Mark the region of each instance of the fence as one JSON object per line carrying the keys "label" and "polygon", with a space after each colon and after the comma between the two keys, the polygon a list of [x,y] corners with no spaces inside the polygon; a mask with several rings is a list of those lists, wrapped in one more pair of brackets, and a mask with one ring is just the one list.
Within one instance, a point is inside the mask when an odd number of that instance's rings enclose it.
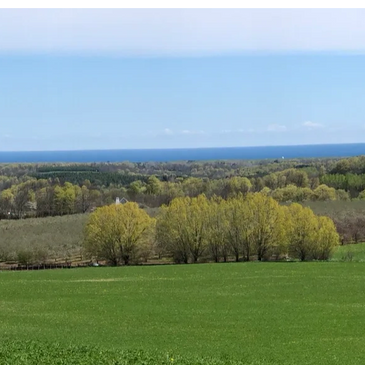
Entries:
{"label": "fence", "polygon": [[33,270],[39,270],[60,269],[68,269],[84,267],[88,267],[89,265],[85,263],[75,264],[67,263],[63,263],[65,264],[48,264],[26,265],[18,265],[4,266],[0,266],[0,271],[14,271]]}

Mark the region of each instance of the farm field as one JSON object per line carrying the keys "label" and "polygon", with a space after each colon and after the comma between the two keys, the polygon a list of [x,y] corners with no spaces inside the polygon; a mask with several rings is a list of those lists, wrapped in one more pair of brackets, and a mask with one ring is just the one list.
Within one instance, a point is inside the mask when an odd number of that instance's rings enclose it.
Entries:
{"label": "farm field", "polygon": [[0,220],[0,261],[7,257],[11,259],[16,259],[16,252],[29,250],[38,251],[43,251],[47,253],[48,258],[56,258],[62,260],[75,255],[79,255],[83,236],[83,228],[88,218],[88,214],[77,214],[64,216],[41,218],[35,218],[16,220]]}
{"label": "farm field", "polygon": [[166,363],[191,364],[363,364],[365,359],[364,334],[365,317],[364,264],[355,262],[271,263],[252,263],[179,265],[144,267],[94,268],[19,272],[0,272],[0,341],[0,364],[162,364]]}
{"label": "farm field", "polygon": [[334,252],[331,259],[333,261],[344,261],[361,262],[365,262],[365,243],[359,243],[357,244],[350,244],[342,246],[339,246]]}

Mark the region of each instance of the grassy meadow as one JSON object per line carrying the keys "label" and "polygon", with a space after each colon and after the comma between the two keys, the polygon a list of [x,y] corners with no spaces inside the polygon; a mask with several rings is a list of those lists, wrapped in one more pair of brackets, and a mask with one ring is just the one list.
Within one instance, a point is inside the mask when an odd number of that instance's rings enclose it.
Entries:
{"label": "grassy meadow", "polygon": [[365,262],[365,243],[361,243],[359,244],[351,244],[340,246],[335,250],[332,256],[331,260],[334,261],[339,261],[360,262]]}
{"label": "grassy meadow", "polygon": [[364,264],[353,262],[265,263],[244,263],[181,265],[144,267],[92,268],[42,271],[0,272],[0,364],[168,364],[363,364],[365,360],[364,335],[365,315]]}

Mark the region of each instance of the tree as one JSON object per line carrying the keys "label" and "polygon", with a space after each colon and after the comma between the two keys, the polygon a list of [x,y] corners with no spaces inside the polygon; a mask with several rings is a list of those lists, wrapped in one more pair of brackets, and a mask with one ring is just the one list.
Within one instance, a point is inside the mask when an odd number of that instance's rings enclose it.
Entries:
{"label": "tree", "polygon": [[321,216],[317,217],[318,223],[318,228],[317,235],[316,244],[313,251],[313,258],[320,260],[327,260],[330,258],[331,254],[336,246],[339,245],[340,240],[333,221],[327,217]]}
{"label": "tree", "polygon": [[302,187],[303,188],[308,187],[309,181],[307,173],[305,171],[292,168],[291,168],[278,173],[279,177],[281,176],[285,176],[285,185],[280,187],[283,187],[292,184],[298,187]]}
{"label": "tree", "polygon": [[222,256],[225,263],[228,257],[229,249],[229,244],[227,235],[228,231],[229,225],[227,214],[227,202],[221,198],[215,197],[210,200],[209,204],[209,208],[208,239],[208,248],[210,253],[212,257],[215,262],[219,262],[219,261]]}
{"label": "tree", "polygon": [[278,186],[278,177],[276,174],[272,173],[272,174],[267,175],[263,177],[263,181],[266,187],[270,188],[272,190],[276,189]]}
{"label": "tree", "polygon": [[42,188],[36,192],[36,212],[37,216],[43,217],[44,216],[49,216],[54,214],[54,188],[50,186]]}
{"label": "tree", "polygon": [[208,220],[209,208],[208,201],[205,195],[200,195],[194,198],[186,197],[173,199],[169,206],[163,206],[158,217],[157,224],[157,233],[156,237],[159,244],[165,246],[167,251],[173,255],[175,262],[188,263],[189,259],[196,263],[205,250],[207,245],[209,218]]}
{"label": "tree", "polygon": [[253,250],[253,243],[250,239],[254,217],[253,218],[254,211],[252,208],[252,199],[253,195],[248,195],[244,197],[240,194],[238,197],[229,199],[227,203],[227,213],[228,225],[227,238],[233,254],[234,254],[236,262],[239,261],[240,254],[242,254],[248,262],[249,261]]}
{"label": "tree", "polygon": [[288,219],[286,223],[286,227],[289,238],[289,251],[291,255],[304,261],[310,258],[313,252],[317,237],[317,229],[318,221],[312,210],[299,204],[295,203],[289,206],[290,220]]}
{"label": "tree", "polygon": [[317,198],[315,199],[321,201],[332,200],[336,200],[336,190],[333,188],[331,188],[326,185],[322,184],[323,185],[319,185],[314,191],[314,196]]}
{"label": "tree", "polygon": [[133,181],[129,186],[127,190],[128,195],[131,200],[136,200],[139,194],[140,194],[144,191],[144,187],[142,182],[139,180],[135,180],[137,181]]}
{"label": "tree", "polygon": [[12,189],[6,189],[1,192],[0,199],[0,207],[4,214],[8,215],[8,213],[11,213],[13,207],[14,199],[14,195],[11,190]]}
{"label": "tree", "polygon": [[160,253],[164,253],[171,254],[175,263],[188,263],[190,254],[188,245],[181,233],[182,226],[179,223],[179,217],[183,215],[183,204],[177,204],[178,199],[183,199],[181,198],[177,198],[172,200],[169,206],[163,205],[160,209],[156,225],[156,241],[157,247]]}
{"label": "tree", "polygon": [[161,203],[164,204],[168,204],[175,198],[184,196],[184,193],[181,187],[181,183],[165,182],[162,186],[162,190]]}
{"label": "tree", "polygon": [[338,189],[340,190],[336,190],[336,200],[347,201],[351,200],[350,199],[350,196],[348,192],[342,189]]}
{"label": "tree", "polygon": [[19,263],[19,264],[28,266],[29,265],[33,263],[34,257],[33,252],[30,250],[28,249],[24,249],[17,252],[17,260]]}
{"label": "tree", "polygon": [[154,177],[153,175],[148,178],[146,188],[146,193],[152,195],[157,195],[161,193],[162,188],[162,184],[160,180],[155,176]]}
{"label": "tree", "polygon": [[286,239],[285,220],[284,212],[281,206],[272,198],[259,193],[253,194],[250,202],[252,207],[248,208],[253,212],[252,222],[249,236],[258,259],[260,261],[269,257],[275,252],[277,254],[278,249]]}
{"label": "tree", "polygon": [[228,197],[237,195],[239,193],[245,194],[249,192],[252,187],[252,185],[249,179],[245,177],[233,177],[229,179],[228,179],[222,192],[223,199],[224,198],[228,198]]}
{"label": "tree", "polygon": [[185,180],[184,180],[182,184],[182,188],[185,194],[186,195],[190,197],[196,197],[204,193],[206,189],[206,185],[202,179],[193,177],[190,177]]}
{"label": "tree", "polygon": [[14,196],[13,203],[14,208],[16,215],[17,213],[18,218],[22,218],[22,217],[24,213],[27,209],[29,202],[30,202],[34,201],[35,197],[34,191],[30,188],[30,184],[24,183],[18,185],[13,187]]}
{"label": "tree", "polygon": [[282,202],[289,202],[297,201],[298,197],[298,192],[299,188],[294,185],[290,184],[282,188],[279,188],[273,191],[272,196],[275,200]]}
{"label": "tree", "polygon": [[152,229],[155,222],[145,211],[139,208],[137,203],[131,202],[123,204],[106,206],[96,209],[90,216],[85,229],[84,247],[88,253],[94,256],[98,259],[104,259],[113,265],[117,265],[122,262],[127,266],[132,258],[137,258],[139,254],[138,249],[145,249],[146,241],[151,240]]}
{"label": "tree", "polygon": [[361,200],[365,200],[365,190],[364,190],[360,192],[358,196],[359,199]]}
{"label": "tree", "polygon": [[88,187],[85,185],[83,185],[76,195],[76,199],[77,209],[78,211],[84,213],[90,208],[91,204],[90,197],[90,193]]}

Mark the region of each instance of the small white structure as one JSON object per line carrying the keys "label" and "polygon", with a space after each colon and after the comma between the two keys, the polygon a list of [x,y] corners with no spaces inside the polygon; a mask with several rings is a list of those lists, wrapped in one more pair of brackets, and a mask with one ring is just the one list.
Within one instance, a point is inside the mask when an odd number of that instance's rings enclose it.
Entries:
{"label": "small white structure", "polygon": [[127,199],[123,197],[121,200],[119,197],[117,197],[115,203],[116,205],[123,204],[127,203],[128,201]]}

